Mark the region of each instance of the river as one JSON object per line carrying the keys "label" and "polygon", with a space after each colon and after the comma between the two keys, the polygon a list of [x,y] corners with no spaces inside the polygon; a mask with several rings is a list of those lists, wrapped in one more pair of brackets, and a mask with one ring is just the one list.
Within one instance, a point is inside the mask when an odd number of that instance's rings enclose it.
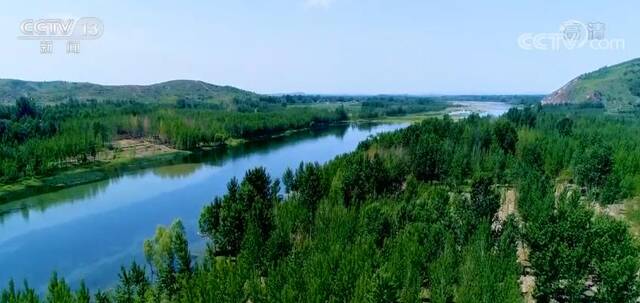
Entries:
{"label": "river", "polygon": [[[330,127],[326,129],[296,132],[290,135],[244,144],[240,146],[213,151],[203,155],[192,156],[177,163],[129,173],[107,180],[73,187],[0,205],[0,290],[12,277],[20,286],[25,279],[40,292],[44,291],[52,272],[56,271],[75,288],[83,278],[91,289],[111,287],[116,283],[120,266],[134,262],[145,263],[142,247],[143,241],[153,235],[158,225],[169,225],[176,217],[183,220],[193,253],[202,253],[206,241],[197,235],[197,224],[201,208],[215,197],[226,193],[226,183],[233,177],[241,178],[247,170],[257,166],[264,166],[273,178],[279,178],[287,167],[296,167],[302,161],[324,163],[341,154],[353,151],[360,142],[373,135],[405,127],[409,124],[356,124]],[[450,114],[455,117],[464,117],[474,112],[484,115],[498,116],[507,111],[512,105],[498,102],[466,102],[455,102]]]}
{"label": "river", "polygon": [[514,105],[507,103],[503,102],[491,101],[451,101],[448,102],[454,106],[449,108],[449,115],[454,118],[465,118],[474,113],[478,114],[482,116],[492,116],[497,117],[508,111]]}
{"label": "river", "polygon": [[287,167],[296,167],[302,161],[315,161],[323,163],[341,154],[353,151],[360,142],[373,135],[403,128],[408,124],[382,124],[378,125],[343,125],[326,129],[297,132],[291,135],[215,151],[204,155],[190,157],[182,163],[138,171],[107,180],[73,187],[0,205],[0,289],[13,277],[21,286],[23,278],[28,280],[30,285],[40,291],[45,289],[52,272],[56,271],[75,288],[83,278],[91,289],[111,287],[116,283],[120,266],[129,264],[134,260],[143,264],[142,241],[152,236],[157,225],[168,225],[176,218],[181,218],[186,228],[192,251],[196,254],[204,249],[205,241],[197,235],[197,223],[201,208],[216,196],[226,192],[226,184],[233,176],[241,178],[246,170],[258,166],[264,166],[273,178],[279,178]]}

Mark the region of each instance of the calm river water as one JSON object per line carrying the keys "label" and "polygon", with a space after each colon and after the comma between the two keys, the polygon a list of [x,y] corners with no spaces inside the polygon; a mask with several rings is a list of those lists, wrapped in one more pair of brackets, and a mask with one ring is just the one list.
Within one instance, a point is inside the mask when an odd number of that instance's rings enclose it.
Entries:
{"label": "calm river water", "polygon": [[386,124],[382,125],[347,125],[318,130],[299,132],[291,135],[212,152],[205,156],[193,157],[183,163],[158,167],[127,174],[112,179],[74,187],[5,204],[0,206],[0,288],[6,286],[9,279],[13,278],[21,285],[23,279],[27,279],[31,286],[43,291],[52,272],[56,271],[75,287],[82,278],[91,289],[110,287],[115,284],[120,265],[127,265],[134,260],[143,263],[142,242],[153,235],[157,226],[170,224],[176,217],[183,220],[194,253],[201,252],[205,242],[197,234],[197,223],[201,207],[226,191],[226,183],[233,177],[242,177],[245,171],[256,166],[265,166],[273,178],[280,178],[286,167],[295,167],[302,161],[326,162],[338,155],[354,150],[360,142],[373,135],[402,128],[407,124]]}

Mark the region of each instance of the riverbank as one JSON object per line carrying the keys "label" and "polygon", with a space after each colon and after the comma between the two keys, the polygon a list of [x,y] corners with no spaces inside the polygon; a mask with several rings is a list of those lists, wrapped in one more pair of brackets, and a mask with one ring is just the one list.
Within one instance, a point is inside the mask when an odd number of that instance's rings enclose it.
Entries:
{"label": "riverbank", "polygon": [[406,124],[345,124],[336,126],[294,132],[287,136],[248,142],[235,147],[229,146],[206,152],[194,152],[179,163],[154,167],[126,173],[117,177],[34,196],[0,205],[0,273],[0,285],[6,285],[11,277],[16,281],[28,280],[31,287],[41,294],[45,292],[53,270],[76,290],[82,279],[90,289],[108,289],[117,283],[120,266],[145,258],[142,248],[144,240],[152,236],[158,225],[165,225],[176,218],[181,218],[185,225],[193,254],[199,254],[206,249],[206,241],[197,234],[197,223],[203,206],[209,204],[216,197],[227,193],[226,183],[234,177],[241,179],[247,170],[260,166],[264,167],[273,178],[280,178],[288,167],[293,168],[304,162],[327,163],[337,156],[354,151],[360,143],[371,136],[404,128]]}
{"label": "riverbank", "polygon": [[[108,179],[128,172],[181,161],[184,157],[191,155],[193,151],[177,150],[166,146],[144,142],[137,142],[133,140],[120,140],[119,143],[114,144],[119,152],[103,151],[100,161],[96,161],[89,164],[61,169],[49,176],[26,178],[13,183],[4,185],[0,184],[0,204],[15,200],[70,187]],[[470,113],[482,113],[498,115],[507,110],[510,106],[505,103],[495,102],[450,102],[451,106],[443,110],[420,112],[397,116],[388,116],[370,119],[357,119],[282,131],[274,134],[247,139],[241,138],[230,138],[223,144],[201,148],[200,151],[210,151],[225,147],[233,147],[256,141],[267,140],[283,136],[287,136],[313,128],[322,128],[351,123],[416,123],[425,119],[441,117],[448,114],[455,120],[466,117]]]}
{"label": "riverbank", "polygon": [[153,167],[162,164],[171,164],[172,161],[179,162],[182,158],[191,154],[191,152],[175,150],[175,151],[152,154],[141,157],[123,159],[119,158],[114,160],[94,162],[93,163],[68,169],[63,169],[49,176],[43,177],[26,178],[14,183],[0,186],[0,204],[44,193],[60,190],[66,188],[108,179],[122,174],[131,171]]}
{"label": "riverbank", "polygon": [[431,118],[441,118],[446,115],[457,121],[465,118],[472,114],[489,115],[496,117],[502,115],[515,105],[503,102],[479,101],[447,101],[451,105],[443,110],[418,112],[395,116],[385,116],[369,119],[355,120],[353,121],[360,122],[389,123],[417,123],[423,120]]}
{"label": "riverbank", "polygon": [[250,139],[238,138],[230,138],[223,144],[205,147],[195,151],[179,150],[162,145],[150,143],[142,139],[135,140],[131,139],[125,139],[114,142],[115,150],[105,150],[100,153],[99,160],[86,164],[60,169],[47,176],[25,178],[9,184],[0,184],[0,204],[71,187],[100,181],[116,177],[128,172],[150,168],[162,165],[168,165],[182,163],[184,158],[198,152],[206,152],[228,147],[236,147],[244,144],[286,136],[311,129],[318,129],[352,123],[351,120],[333,123],[288,130],[271,135],[255,137]]}

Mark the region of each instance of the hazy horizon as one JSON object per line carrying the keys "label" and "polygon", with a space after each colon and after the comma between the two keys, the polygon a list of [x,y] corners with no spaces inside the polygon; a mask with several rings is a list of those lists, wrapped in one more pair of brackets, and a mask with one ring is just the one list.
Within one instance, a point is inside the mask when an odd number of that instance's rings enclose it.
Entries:
{"label": "hazy horizon", "polygon": [[[0,78],[33,81],[54,81],[87,82],[108,85],[145,85],[179,79],[198,80],[218,85],[226,85],[263,94],[386,95],[548,94],[582,73],[638,57],[635,47],[640,37],[632,1],[622,1],[613,6],[601,1],[585,1],[578,4],[536,1],[478,3],[469,1],[425,2],[408,0],[395,3],[378,0],[367,1],[343,0],[276,0],[266,3],[251,1],[186,1],[179,3],[161,1],[151,5],[121,1],[82,3],[63,0],[3,4],[0,13]],[[40,54],[40,41],[21,40],[21,23],[26,19],[79,19],[83,17],[97,17],[104,23],[104,33],[98,40],[80,41],[79,54],[66,54],[64,41],[53,41],[53,54]],[[598,22],[606,25],[606,38],[624,39],[624,49],[593,49],[525,50],[517,42],[524,33],[555,33],[566,20],[577,20],[584,23]]]}
{"label": "hazy horizon", "polygon": [[[252,91],[241,87],[231,86],[235,88],[265,95],[272,95],[276,96],[281,95],[300,95],[323,96],[403,96],[403,95],[416,97],[417,96],[472,96],[476,95],[480,96],[495,95],[545,95],[549,93],[465,93],[460,94],[456,93],[374,93],[319,93],[298,91],[282,92],[269,92],[267,93]],[[207,82],[207,81],[196,79],[172,79],[163,81],[144,84],[131,83],[115,84],[106,84],[93,82],[83,81],[53,80],[34,80],[10,78],[0,78],[0,80],[4,80],[32,82],[56,82],[83,83],[94,84],[104,86],[147,86],[165,83],[175,81],[197,81],[219,86],[230,86],[221,84]]]}

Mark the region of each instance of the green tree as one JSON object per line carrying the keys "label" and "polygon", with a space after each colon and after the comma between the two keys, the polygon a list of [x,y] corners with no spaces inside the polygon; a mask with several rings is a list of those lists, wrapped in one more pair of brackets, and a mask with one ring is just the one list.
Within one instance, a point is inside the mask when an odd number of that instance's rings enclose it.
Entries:
{"label": "green tree", "polygon": [[[172,298],[177,291],[179,286],[179,279],[184,278],[191,273],[191,262],[185,232],[181,220],[176,219],[169,228],[159,226],[154,237],[144,242],[144,252],[147,260],[157,274],[158,290],[160,295],[167,298]],[[132,283],[126,284],[123,290],[126,299],[132,293]],[[132,275],[136,277],[136,281],[143,283],[143,279],[138,276],[140,271],[139,268],[132,268]],[[121,278],[125,281],[129,281],[125,270],[123,268]]]}
{"label": "green tree", "polygon": [[119,283],[115,290],[115,302],[120,303],[130,302],[131,303],[141,303],[145,302],[147,294],[150,289],[150,282],[146,276],[144,269],[135,262],[133,262],[129,270],[121,266],[121,271],[119,275]]}
{"label": "green tree", "polygon": [[283,179],[283,184],[285,187],[285,191],[287,194],[291,192],[294,188],[295,176],[291,168],[287,167],[284,173],[283,174],[282,181]]}
{"label": "green tree", "polygon": [[172,224],[170,228],[172,237],[171,241],[172,249],[176,255],[177,267],[177,273],[183,275],[188,275],[192,273],[191,256],[189,249],[184,226],[181,220],[175,220]]}
{"label": "green tree", "polygon": [[574,169],[574,174],[579,184],[592,188],[599,188],[605,185],[607,178],[611,173],[614,165],[613,161],[611,148],[603,144],[596,144],[586,148],[582,153],[577,154]]}
{"label": "green tree", "polygon": [[21,97],[16,100],[16,110],[15,114],[17,119],[19,120],[25,118],[34,118],[37,116],[38,112],[36,106],[33,101],[32,101],[25,97]]}
{"label": "green tree", "polygon": [[49,282],[47,291],[46,300],[49,303],[64,303],[73,302],[74,298],[69,286],[63,278],[58,278],[57,272],[54,272]]}
{"label": "green tree", "polygon": [[515,152],[516,144],[518,140],[518,136],[516,130],[511,123],[505,120],[499,120],[495,123],[494,130],[494,134],[498,144],[505,153],[512,154]]}
{"label": "green tree", "polygon": [[473,180],[471,187],[471,193],[470,197],[471,203],[471,209],[478,221],[483,220],[490,220],[500,206],[500,198],[498,193],[493,188],[493,178],[486,174],[481,174]]}
{"label": "green tree", "polygon": [[101,291],[97,291],[94,296],[95,300],[96,303],[110,303],[112,302],[108,295],[108,294],[105,293]]}
{"label": "green tree", "polygon": [[76,291],[75,296],[75,301],[73,302],[80,303],[90,303],[91,299],[90,291],[89,290],[86,285],[84,281],[81,281],[80,288]]}
{"label": "green tree", "polygon": [[430,266],[429,273],[431,288],[432,299],[434,303],[446,303],[453,302],[454,294],[454,287],[457,281],[457,255],[455,245],[452,238],[447,238],[444,244],[444,248],[441,254]]}
{"label": "green tree", "polygon": [[573,120],[567,117],[565,117],[558,121],[557,126],[558,132],[562,135],[564,136],[568,136],[572,135],[573,131],[573,124],[574,124]]}
{"label": "green tree", "polygon": [[247,171],[242,182],[238,185],[237,180],[232,179],[227,186],[228,192],[221,199],[217,198],[212,205],[207,206],[201,214],[199,222],[201,232],[213,239],[216,253],[226,255],[237,255],[240,250],[249,224],[254,224],[262,242],[266,242],[273,227],[273,209],[280,198],[278,194],[280,189],[278,180],[272,181],[265,169],[260,167]]}

